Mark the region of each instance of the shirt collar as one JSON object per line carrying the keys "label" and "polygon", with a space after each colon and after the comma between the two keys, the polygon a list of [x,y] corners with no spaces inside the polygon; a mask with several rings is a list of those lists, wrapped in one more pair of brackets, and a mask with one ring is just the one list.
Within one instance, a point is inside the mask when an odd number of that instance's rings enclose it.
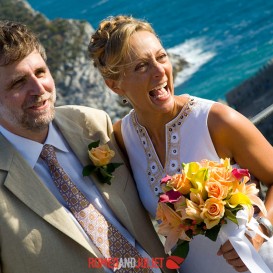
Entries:
{"label": "shirt collar", "polygon": [[42,150],[43,146],[45,144],[49,144],[60,150],[64,152],[68,152],[68,149],[66,147],[61,134],[51,122],[49,126],[48,136],[44,144],[33,141],[29,139],[16,135],[12,133],[6,129],[4,127],[0,126],[0,131],[3,135],[5,137],[9,140],[17,150],[33,169],[39,157]]}

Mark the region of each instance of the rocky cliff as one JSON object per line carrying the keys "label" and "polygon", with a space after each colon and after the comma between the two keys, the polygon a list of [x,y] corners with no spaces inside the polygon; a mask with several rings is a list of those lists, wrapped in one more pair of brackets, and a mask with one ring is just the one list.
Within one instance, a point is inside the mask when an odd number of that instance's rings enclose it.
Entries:
{"label": "rocky cliff", "polygon": [[[120,98],[108,89],[105,85],[102,78],[99,73],[93,66],[87,56],[87,47],[90,37],[94,30],[92,26],[86,21],[60,19],[50,20],[40,13],[36,11],[24,0],[0,0],[0,21],[4,19],[18,21],[22,22],[29,26],[33,31],[37,33],[46,50],[48,58],[48,64],[55,79],[57,90],[57,105],[72,104],[84,105],[102,109],[108,112],[113,121],[125,115],[131,107],[122,105]],[[171,59],[174,66],[174,77],[187,63],[177,56],[172,55]]]}

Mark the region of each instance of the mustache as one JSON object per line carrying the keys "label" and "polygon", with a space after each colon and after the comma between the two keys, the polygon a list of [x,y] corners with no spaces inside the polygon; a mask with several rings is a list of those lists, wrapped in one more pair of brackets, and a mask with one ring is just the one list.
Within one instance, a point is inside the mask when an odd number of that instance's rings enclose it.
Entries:
{"label": "mustache", "polygon": [[38,105],[36,104],[40,104],[47,100],[49,101],[53,101],[53,95],[43,95],[41,96],[33,96],[29,97],[27,101],[23,104],[23,107],[24,109],[32,107]]}

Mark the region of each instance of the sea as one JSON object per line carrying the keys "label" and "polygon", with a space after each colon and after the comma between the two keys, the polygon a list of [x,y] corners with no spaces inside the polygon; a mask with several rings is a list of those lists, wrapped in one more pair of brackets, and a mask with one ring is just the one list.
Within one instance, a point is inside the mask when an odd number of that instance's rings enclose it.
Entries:
{"label": "sea", "polygon": [[137,0],[133,1],[121,0],[45,0],[41,1],[35,0],[29,0],[30,5],[50,19],[63,18],[86,20],[96,29],[101,20],[109,16],[125,14],[144,19],[151,23],[161,40],[164,46],[169,52],[173,52],[183,57],[189,64],[188,68],[179,73],[175,81],[175,91],[177,95],[184,93],[215,100],[225,100],[225,95],[248,78],[254,75],[273,58],[273,0],[153,0]]}

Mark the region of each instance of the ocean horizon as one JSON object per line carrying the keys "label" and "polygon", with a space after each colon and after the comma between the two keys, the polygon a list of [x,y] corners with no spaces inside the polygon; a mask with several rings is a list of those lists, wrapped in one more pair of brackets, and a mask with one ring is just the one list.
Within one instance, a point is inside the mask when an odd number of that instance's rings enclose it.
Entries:
{"label": "ocean horizon", "polygon": [[180,55],[191,65],[178,75],[175,82],[175,94],[187,93],[209,99],[218,100],[224,100],[227,93],[257,72],[273,58],[273,1],[257,0],[224,0],[220,1],[208,0],[197,0],[193,2],[189,0],[171,0],[167,1],[149,0],[132,1],[120,0],[84,0],[80,1],[72,0],[46,0],[42,1],[28,0],[29,4],[36,10],[42,13],[51,20],[59,18],[86,20],[96,29],[100,21],[106,17],[121,14],[125,14],[144,19],[151,23],[161,40],[165,48],[169,51]]}

